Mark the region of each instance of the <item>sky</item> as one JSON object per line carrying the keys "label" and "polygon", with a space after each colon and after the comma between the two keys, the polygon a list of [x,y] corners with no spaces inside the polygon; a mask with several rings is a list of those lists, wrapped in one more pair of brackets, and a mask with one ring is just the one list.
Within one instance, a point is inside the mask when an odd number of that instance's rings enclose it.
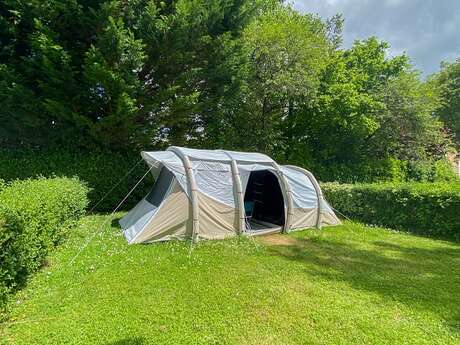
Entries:
{"label": "sky", "polygon": [[412,62],[425,76],[438,71],[441,61],[453,61],[460,56],[460,0],[318,0],[291,0],[295,8],[303,12],[315,13],[326,19],[337,13],[343,14],[345,20],[344,27],[344,47],[347,48],[351,46],[354,40],[375,36],[391,44],[390,55],[405,53],[410,57]]}

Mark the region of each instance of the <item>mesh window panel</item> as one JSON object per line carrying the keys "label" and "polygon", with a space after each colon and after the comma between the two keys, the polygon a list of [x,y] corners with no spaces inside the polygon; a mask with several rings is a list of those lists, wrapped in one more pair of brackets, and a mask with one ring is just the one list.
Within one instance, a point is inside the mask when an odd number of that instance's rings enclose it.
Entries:
{"label": "mesh window panel", "polygon": [[167,168],[163,167],[160,172],[156,181],[152,189],[147,196],[146,200],[152,204],[158,207],[163,200],[168,189],[173,179],[173,175]]}

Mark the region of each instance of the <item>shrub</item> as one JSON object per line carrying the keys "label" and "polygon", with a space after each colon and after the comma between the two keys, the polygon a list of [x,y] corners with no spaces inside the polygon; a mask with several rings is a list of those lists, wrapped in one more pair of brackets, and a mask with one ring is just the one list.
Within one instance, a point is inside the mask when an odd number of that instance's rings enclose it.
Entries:
{"label": "shrub", "polygon": [[455,173],[453,168],[446,158],[432,162],[428,161],[418,161],[409,163],[407,169],[407,176],[409,180],[420,181],[433,182],[458,181],[458,178]]}
{"label": "shrub", "polygon": [[375,159],[358,163],[340,163],[319,161],[319,162],[304,160],[300,159],[292,162],[300,166],[305,166],[308,170],[312,171],[319,180],[324,181],[337,181],[343,183],[352,183],[363,182],[367,183],[382,182],[399,182],[407,180],[407,166],[406,162],[396,159],[389,158],[385,159]]}
{"label": "shrub", "polygon": [[43,260],[49,251],[64,238],[67,231],[83,214],[88,203],[87,194],[88,190],[87,186],[76,178],[54,178],[48,179],[40,178],[36,180],[13,181],[0,190],[0,305],[5,301],[7,293],[23,285],[29,275],[43,264]]}
{"label": "shrub", "polygon": [[349,217],[364,222],[399,229],[404,229],[415,233],[456,239],[460,240],[460,182],[453,182],[449,183],[408,183],[396,184],[392,183],[376,184],[349,184],[327,183],[321,185],[326,198],[334,208]]}
{"label": "shrub", "polygon": [[[89,194],[90,208],[94,205],[123,178],[140,159],[139,153],[114,153],[102,151],[89,152],[73,151],[65,149],[57,149],[49,151],[32,150],[24,151],[0,151],[0,178],[7,180],[33,178],[40,176],[50,177],[55,176],[67,177],[78,176],[80,180],[85,181],[91,189]],[[148,168],[144,162],[140,162],[127,178],[122,181],[97,207],[95,211],[110,211],[117,205],[140,178],[144,175]],[[133,193],[124,205],[125,209],[129,209],[146,195],[152,184],[152,179],[149,174]]]}

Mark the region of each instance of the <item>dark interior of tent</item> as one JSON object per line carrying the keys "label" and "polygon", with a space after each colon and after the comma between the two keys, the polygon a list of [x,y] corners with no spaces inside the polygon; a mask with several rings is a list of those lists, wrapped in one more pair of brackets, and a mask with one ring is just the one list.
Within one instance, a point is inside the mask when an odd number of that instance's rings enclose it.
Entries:
{"label": "dark interior of tent", "polygon": [[157,208],[163,200],[172,181],[173,175],[167,168],[163,167],[155,181],[155,183],[153,187],[145,199]]}
{"label": "dark interior of tent", "polygon": [[278,178],[269,170],[251,171],[246,188],[244,198],[246,217],[246,225],[249,230],[261,230],[276,227],[283,226],[285,221],[284,206],[284,200]]}

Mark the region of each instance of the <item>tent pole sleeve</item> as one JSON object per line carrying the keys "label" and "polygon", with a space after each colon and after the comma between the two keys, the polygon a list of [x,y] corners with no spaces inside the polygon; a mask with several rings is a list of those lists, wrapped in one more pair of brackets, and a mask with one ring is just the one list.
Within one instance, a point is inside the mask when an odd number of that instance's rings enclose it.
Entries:
{"label": "tent pole sleeve", "polygon": [[231,168],[233,177],[234,185],[234,190],[236,193],[236,204],[238,211],[238,233],[241,234],[245,231],[245,217],[244,202],[244,198],[242,188],[241,179],[238,166],[236,160],[231,157],[227,152],[223,151],[221,152],[225,153],[231,160]]}
{"label": "tent pole sleeve", "polygon": [[184,154],[181,150],[173,146],[167,149],[173,152],[181,159],[184,166],[185,170],[190,198],[192,209],[192,241],[197,241],[199,232],[199,204],[197,194],[197,187],[195,177],[193,173],[193,169],[190,160],[188,156]]}
{"label": "tent pole sleeve", "polygon": [[314,188],[316,193],[318,205],[317,212],[317,216],[316,227],[321,230],[322,219],[323,197],[322,191],[319,184],[313,174],[309,171],[305,169],[296,166],[288,165],[286,166],[290,168],[298,171],[304,174],[308,177]]}
{"label": "tent pole sleeve", "polygon": [[281,170],[279,166],[276,162],[273,162],[272,165],[274,167],[278,174],[279,178],[282,182],[284,191],[287,199],[287,210],[285,220],[284,232],[289,232],[291,229],[291,221],[293,214],[293,200],[291,187],[284,174]]}

